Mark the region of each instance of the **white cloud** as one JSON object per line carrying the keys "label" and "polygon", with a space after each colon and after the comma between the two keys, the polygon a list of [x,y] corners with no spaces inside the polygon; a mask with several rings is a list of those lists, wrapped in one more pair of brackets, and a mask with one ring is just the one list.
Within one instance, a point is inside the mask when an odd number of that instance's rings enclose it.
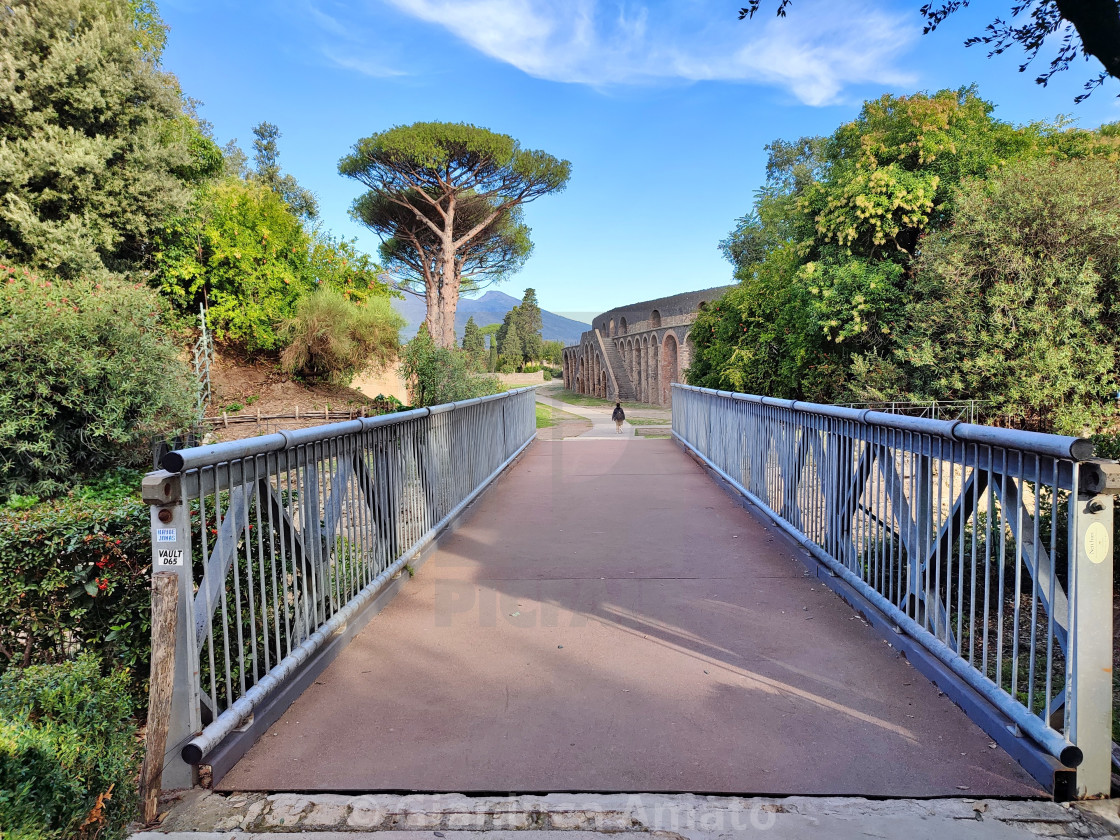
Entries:
{"label": "white cloud", "polygon": [[371,46],[379,43],[366,26],[344,19],[337,8],[332,12],[325,8],[330,2],[319,4],[313,0],[305,0],[298,8],[315,27],[314,39],[321,54],[332,65],[357,72],[367,76],[380,78],[404,76],[406,72],[389,62],[384,48],[375,49]]}
{"label": "white cloud", "polygon": [[797,3],[785,20],[759,15],[752,22],[739,22],[728,0],[377,0],[412,18],[443,28],[482,53],[541,79],[600,87],[678,81],[725,81],[765,84],[786,89],[804,104],[821,105],[837,101],[849,85],[870,83],[893,85],[912,83],[913,79],[897,67],[897,59],[918,37],[917,17],[909,10],[903,14],[890,13],[871,0],[807,0]]}
{"label": "white cloud", "polygon": [[408,75],[405,71],[393,68],[374,60],[369,59],[360,54],[356,55],[345,50],[341,50],[331,46],[323,46],[322,52],[325,58],[333,64],[344,69],[352,70],[367,76],[378,78],[398,77]]}

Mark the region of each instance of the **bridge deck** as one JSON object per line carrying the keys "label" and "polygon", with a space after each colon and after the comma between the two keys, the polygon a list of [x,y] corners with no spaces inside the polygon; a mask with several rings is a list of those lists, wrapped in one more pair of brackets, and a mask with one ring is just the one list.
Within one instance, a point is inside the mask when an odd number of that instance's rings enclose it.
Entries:
{"label": "bridge deck", "polygon": [[893,795],[1042,795],[1034,781],[832,593],[806,575],[791,543],[740,507],[670,440],[574,440],[535,443],[478,503],[418,574],[220,783],[225,790],[616,791]]}

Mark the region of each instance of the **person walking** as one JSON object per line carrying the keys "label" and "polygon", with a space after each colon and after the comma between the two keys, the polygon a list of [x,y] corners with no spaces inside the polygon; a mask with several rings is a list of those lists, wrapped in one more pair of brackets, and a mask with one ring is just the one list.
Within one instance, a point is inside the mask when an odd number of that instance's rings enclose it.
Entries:
{"label": "person walking", "polygon": [[616,402],[616,405],[612,413],[612,418],[616,424],[616,430],[618,434],[622,434],[622,429],[625,418],[625,413],[621,406],[620,402]]}

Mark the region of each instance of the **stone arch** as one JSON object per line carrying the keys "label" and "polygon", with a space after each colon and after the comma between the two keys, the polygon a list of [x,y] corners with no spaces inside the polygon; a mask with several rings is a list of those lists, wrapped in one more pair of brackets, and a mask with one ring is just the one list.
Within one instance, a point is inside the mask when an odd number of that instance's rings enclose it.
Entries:
{"label": "stone arch", "polygon": [[659,392],[660,370],[660,362],[659,345],[656,335],[652,335],[650,340],[648,349],[649,365],[646,382],[648,401],[653,404],[661,404]]}
{"label": "stone arch", "polygon": [[623,335],[627,334],[627,321],[624,316],[620,318],[619,325],[619,333]]}
{"label": "stone arch", "polygon": [[609,322],[609,331],[608,335],[613,338],[616,334],[616,324],[613,318]]}
{"label": "stone arch", "polygon": [[678,341],[673,331],[667,331],[662,342],[662,358],[659,372],[660,376],[660,405],[670,405],[672,397],[671,384],[679,380],[679,350]]}
{"label": "stone arch", "polygon": [[655,309],[651,313],[650,318],[651,326],[656,329],[661,327],[661,316],[659,310]]}

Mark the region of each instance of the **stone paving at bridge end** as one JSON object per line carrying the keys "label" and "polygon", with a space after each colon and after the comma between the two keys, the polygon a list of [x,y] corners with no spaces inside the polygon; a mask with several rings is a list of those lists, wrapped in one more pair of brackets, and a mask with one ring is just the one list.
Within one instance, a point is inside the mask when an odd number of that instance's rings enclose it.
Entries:
{"label": "stone paving at bridge end", "polygon": [[1043,796],[1037,784],[837,597],[806,574],[793,544],[749,514],[671,440],[535,441],[517,463],[483,496],[392,603],[379,614],[218,786],[226,791],[612,792],[887,796]]}
{"label": "stone paving at bridge end", "polygon": [[429,795],[245,794],[220,795],[196,790],[185,796],[164,820],[160,830],[135,835],[133,840],[232,840],[236,838],[276,838],[275,831],[316,840],[441,840],[601,840],[605,837],[668,840],[708,840],[745,835],[780,840],[890,838],[909,840],[1033,840],[1037,838],[1110,838],[1120,832],[1116,801],[1082,803],[1072,806],[1034,800],[943,799],[923,800],[875,800],[825,797],[745,798],[641,794],[562,794],[510,797],[469,797],[458,794]]}

